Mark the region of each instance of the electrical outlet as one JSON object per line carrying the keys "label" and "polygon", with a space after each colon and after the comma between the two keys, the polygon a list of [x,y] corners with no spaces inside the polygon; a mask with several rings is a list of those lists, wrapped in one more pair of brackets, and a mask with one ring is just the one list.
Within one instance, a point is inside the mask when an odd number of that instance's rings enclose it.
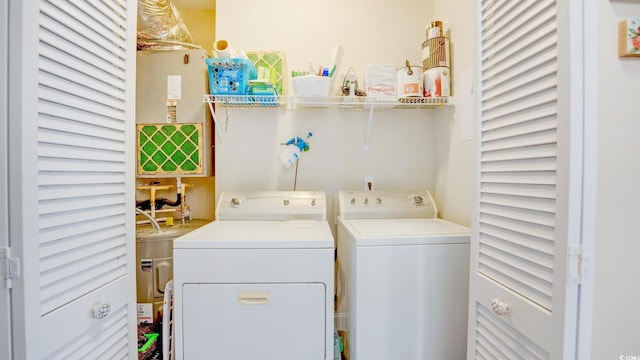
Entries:
{"label": "electrical outlet", "polygon": [[374,190],[374,177],[372,176],[365,176],[364,183],[364,189],[370,191]]}

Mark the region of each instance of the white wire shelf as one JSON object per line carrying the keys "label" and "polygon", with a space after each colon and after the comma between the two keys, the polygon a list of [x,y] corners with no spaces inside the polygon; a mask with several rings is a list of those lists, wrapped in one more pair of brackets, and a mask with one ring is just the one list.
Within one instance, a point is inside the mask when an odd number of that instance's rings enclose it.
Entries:
{"label": "white wire shelf", "polygon": [[209,103],[218,104],[226,107],[249,108],[277,108],[293,106],[303,108],[328,108],[351,109],[373,108],[378,109],[435,109],[454,104],[454,97],[431,97],[425,98],[409,97],[405,98],[369,97],[324,96],[312,97],[280,96],[262,95],[214,95],[204,94],[204,101]]}
{"label": "white wire shelf", "polygon": [[283,108],[291,111],[293,125],[295,130],[295,114],[297,110],[306,108],[325,109],[331,108],[338,109],[365,109],[369,112],[365,141],[365,147],[369,147],[369,142],[374,110],[399,109],[436,109],[454,105],[454,97],[404,98],[376,97],[340,96],[312,97],[264,95],[216,95],[204,94],[203,99],[209,106],[220,142],[224,146],[224,139],[214,105],[219,105],[226,110],[225,132],[230,119],[229,108],[251,108],[272,109]]}

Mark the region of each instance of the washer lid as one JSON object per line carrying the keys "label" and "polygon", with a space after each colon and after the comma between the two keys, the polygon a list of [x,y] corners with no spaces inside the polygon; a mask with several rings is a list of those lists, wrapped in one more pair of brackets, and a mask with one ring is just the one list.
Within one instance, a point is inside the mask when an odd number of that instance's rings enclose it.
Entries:
{"label": "washer lid", "polygon": [[323,248],[334,249],[334,240],[327,221],[303,220],[293,220],[291,221],[215,221],[178,238],[173,241],[173,249],[214,249],[237,248],[268,249]]}
{"label": "washer lid", "polygon": [[407,218],[409,219],[357,219],[347,220],[339,219],[340,223],[343,224],[357,246],[379,245],[385,245],[389,246],[400,245],[444,244],[455,243],[469,243],[470,237],[470,229],[466,227],[441,219]]}

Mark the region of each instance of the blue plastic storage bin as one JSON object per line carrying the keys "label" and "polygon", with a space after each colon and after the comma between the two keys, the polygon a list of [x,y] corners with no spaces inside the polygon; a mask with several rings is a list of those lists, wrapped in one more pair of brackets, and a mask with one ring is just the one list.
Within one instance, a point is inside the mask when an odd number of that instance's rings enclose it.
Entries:
{"label": "blue plastic storage bin", "polygon": [[208,67],[210,95],[248,95],[248,84],[249,80],[257,79],[257,72],[254,65],[248,60],[240,58],[207,58],[205,61]]}

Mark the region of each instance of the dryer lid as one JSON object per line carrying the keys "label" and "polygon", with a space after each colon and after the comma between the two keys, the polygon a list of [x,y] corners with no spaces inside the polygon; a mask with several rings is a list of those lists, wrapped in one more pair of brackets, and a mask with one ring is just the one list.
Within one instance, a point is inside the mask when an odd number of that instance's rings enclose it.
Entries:
{"label": "dryer lid", "polygon": [[284,249],[313,248],[334,249],[333,237],[327,221],[317,221],[295,220],[293,221],[215,221],[187,234],[175,239],[173,243],[174,249],[230,249],[234,248],[269,249]]}

